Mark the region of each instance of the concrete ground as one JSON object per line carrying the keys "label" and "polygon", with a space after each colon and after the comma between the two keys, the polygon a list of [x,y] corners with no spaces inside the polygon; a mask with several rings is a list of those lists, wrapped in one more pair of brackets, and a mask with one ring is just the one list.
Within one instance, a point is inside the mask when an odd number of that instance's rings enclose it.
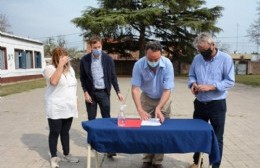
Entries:
{"label": "concrete ground", "polygon": [[[41,88],[0,98],[0,168],[50,168],[48,150],[48,126],[44,111],[44,100],[45,88]],[[258,168],[260,163],[260,88],[255,88],[237,83],[234,88],[229,91],[227,102],[228,108],[225,133],[224,142],[224,151],[222,163],[222,168]],[[60,168],[82,168],[86,167],[86,137],[87,133],[81,128],[81,121],[88,120],[85,109],[83,93],[78,82],[78,93],[80,104],[79,111],[79,119],[74,119],[71,131],[71,153],[80,159],[80,163],[60,163]],[[177,78],[175,82],[174,102],[172,106],[174,112],[171,118],[192,118],[193,108],[193,96],[188,89],[186,85],[187,81],[183,79]],[[103,154],[99,154],[100,164],[102,168],[139,168],[142,164],[142,154],[131,155],[125,154],[120,154],[112,159],[107,159]],[[166,154],[163,163],[164,168],[187,168],[192,161],[192,153],[186,154]],[[127,108],[126,116],[131,117],[138,116],[130,93],[129,93],[126,100]],[[116,97],[112,89],[111,104],[112,117],[116,117],[119,110],[119,102]],[[126,95],[131,86],[130,83],[130,78],[119,78],[120,89]],[[95,167],[94,160],[94,153],[92,153],[92,167]],[[208,155],[204,154],[205,165],[207,165]],[[58,148],[60,157],[62,152],[60,142]]]}

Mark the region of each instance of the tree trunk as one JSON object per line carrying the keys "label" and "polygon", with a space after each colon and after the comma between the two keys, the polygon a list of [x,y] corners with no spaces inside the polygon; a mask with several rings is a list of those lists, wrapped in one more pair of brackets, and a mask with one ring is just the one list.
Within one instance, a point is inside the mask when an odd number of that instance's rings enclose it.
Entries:
{"label": "tree trunk", "polygon": [[142,58],[145,54],[145,47],[146,43],[145,38],[145,26],[142,26],[140,31],[139,46],[139,58]]}

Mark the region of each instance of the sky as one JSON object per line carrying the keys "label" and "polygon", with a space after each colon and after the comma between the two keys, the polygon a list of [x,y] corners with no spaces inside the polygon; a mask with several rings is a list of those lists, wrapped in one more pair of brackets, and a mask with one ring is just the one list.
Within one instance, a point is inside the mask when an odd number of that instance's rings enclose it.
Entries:
{"label": "sky", "polygon": [[[73,47],[80,50],[84,49],[81,29],[76,27],[71,21],[73,18],[81,16],[83,11],[89,7],[98,7],[98,4],[96,0],[0,0],[0,13],[6,15],[8,21],[11,26],[9,29],[14,35],[31,38],[37,40],[44,41],[49,37],[56,37],[61,35],[65,38],[68,47]],[[257,46],[249,40],[247,31],[252,23],[257,19],[257,4],[260,0],[251,0],[247,1],[243,0],[207,0],[206,6],[210,8],[218,5],[224,7],[222,13],[222,17],[218,19],[217,26],[221,28],[223,31],[216,35],[215,40],[228,47],[229,52],[237,51],[237,53],[251,53],[257,51]]]}

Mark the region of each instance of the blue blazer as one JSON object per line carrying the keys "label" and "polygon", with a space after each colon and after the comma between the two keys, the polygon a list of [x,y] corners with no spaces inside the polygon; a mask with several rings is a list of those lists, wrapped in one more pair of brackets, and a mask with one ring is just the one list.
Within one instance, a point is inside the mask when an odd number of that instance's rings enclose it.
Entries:
{"label": "blue blazer", "polygon": [[[102,52],[102,61],[101,59],[103,69],[104,77],[105,88],[108,95],[110,95],[111,90],[111,86],[112,84],[117,94],[120,91],[117,79],[115,72],[115,67],[113,59],[108,55],[106,53]],[[88,92],[90,96],[93,96],[94,91],[93,76],[92,78],[91,65],[92,61],[91,60],[91,53],[85,55],[81,58],[80,65],[80,79],[82,88],[84,92]]]}

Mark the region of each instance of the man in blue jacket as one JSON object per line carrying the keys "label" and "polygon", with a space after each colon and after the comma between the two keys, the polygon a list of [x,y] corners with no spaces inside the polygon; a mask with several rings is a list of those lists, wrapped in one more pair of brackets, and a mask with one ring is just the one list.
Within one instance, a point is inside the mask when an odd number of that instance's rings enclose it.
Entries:
{"label": "man in blue jacket", "polygon": [[[113,59],[108,55],[102,51],[102,41],[100,37],[96,36],[92,36],[89,40],[89,42],[91,49],[91,53],[88,54],[82,57],[80,64],[80,77],[81,85],[83,89],[84,93],[87,112],[89,121],[95,119],[97,115],[97,104],[100,108],[102,118],[110,118],[110,97],[111,85],[113,85],[119,100],[123,102],[123,96],[120,91],[117,78],[115,72],[115,67]],[[108,157],[112,157],[109,154]]]}
{"label": "man in blue jacket", "polygon": [[81,85],[83,89],[85,98],[87,111],[89,120],[95,119],[97,114],[97,105],[99,105],[101,112],[102,118],[110,118],[110,98],[111,84],[114,88],[120,101],[123,101],[123,96],[120,91],[117,79],[115,72],[115,68],[113,59],[108,55],[102,51],[102,43],[101,38],[97,36],[90,37],[89,43],[91,48],[91,53],[88,54],[82,57],[80,64],[80,77]]}

